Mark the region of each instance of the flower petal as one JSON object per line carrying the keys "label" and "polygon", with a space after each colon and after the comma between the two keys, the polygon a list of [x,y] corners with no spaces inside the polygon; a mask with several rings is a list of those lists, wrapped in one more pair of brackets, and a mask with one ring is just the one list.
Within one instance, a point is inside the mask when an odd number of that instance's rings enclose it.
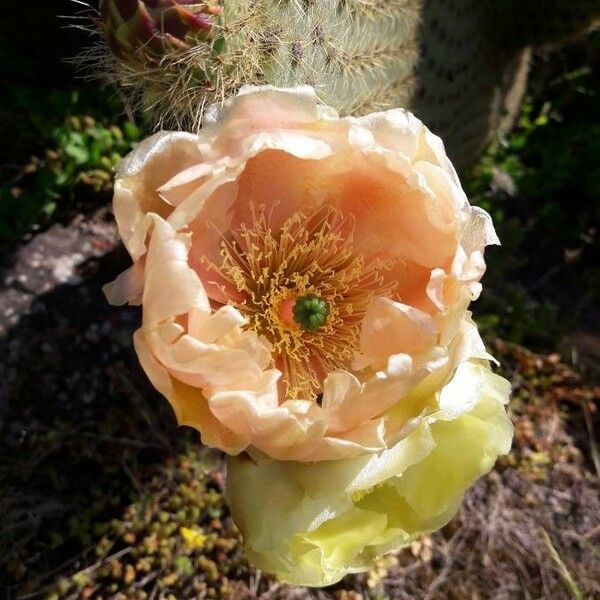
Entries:
{"label": "flower petal", "polygon": [[113,208],[121,236],[126,247],[135,261],[144,254],[147,229],[150,223],[145,217],[150,212],[166,217],[173,210],[167,199],[158,193],[158,188],[167,182],[181,170],[200,161],[201,157],[198,147],[197,136],[182,132],[160,132],[145,140],[120,163],[116,176]]}
{"label": "flower petal", "polygon": [[498,455],[508,452],[512,437],[512,426],[504,409],[508,391],[485,366],[472,363],[464,367],[460,382],[466,394],[476,396],[476,402],[462,402],[462,410],[451,415],[444,410],[431,415],[392,448],[374,456],[308,465],[273,461],[255,456],[254,461],[242,457],[229,459],[226,495],[235,521],[242,533],[249,558],[258,567],[291,584],[315,586],[332,585],[347,573],[366,570],[377,555],[409,543],[421,535],[444,525],[455,514],[465,489],[490,469]]}

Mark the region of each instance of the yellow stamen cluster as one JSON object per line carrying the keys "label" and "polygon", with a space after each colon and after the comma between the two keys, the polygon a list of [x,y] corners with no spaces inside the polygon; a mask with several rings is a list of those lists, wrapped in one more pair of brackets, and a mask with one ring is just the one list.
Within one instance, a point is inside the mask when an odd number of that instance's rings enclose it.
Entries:
{"label": "yellow stamen cluster", "polygon": [[[210,265],[243,294],[244,300],[232,303],[249,318],[250,326],[268,339],[272,346],[276,367],[282,371],[282,385],[286,398],[315,398],[321,392],[323,376],[334,370],[348,367],[357,349],[361,321],[374,296],[391,295],[395,284],[386,283],[381,273],[391,265],[374,257],[366,257],[355,251],[354,238],[355,225],[353,219],[330,207],[322,207],[308,214],[299,212],[289,217],[275,232],[271,227],[265,210],[253,208],[251,222],[229,232],[221,242],[221,266]],[[326,323],[315,332],[302,329],[282,316],[282,305],[287,301],[310,294],[320,297],[328,304],[329,312]]]}

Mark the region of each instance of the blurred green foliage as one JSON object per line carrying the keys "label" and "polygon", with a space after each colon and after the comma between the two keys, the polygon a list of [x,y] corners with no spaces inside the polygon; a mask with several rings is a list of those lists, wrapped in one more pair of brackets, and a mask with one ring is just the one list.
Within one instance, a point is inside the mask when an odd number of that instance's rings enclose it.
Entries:
{"label": "blurred green foliage", "polygon": [[[19,107],[19,112],[26,115],[21,123],[22,135],[17,136],[12,164],[4,165],[8,175],[0,188],[0,243],[17,240],[27,229],[44,225],[51,216],[60,217],[88,203],[97,204],[99,199],[106,200],[111,190],[114,167],[140,137],[142,133],[134,124],[123,116],[119,103],[103,94],[93,94],[80,90],[52,92],[46,97],[36,95],[31,89],[15,86],[10,89],[9,104]],[[27,157],[26,152],[33,149],[34,154]]]}
{"label": "blurred green foliage", "polygon": [[541,97],[528,98],[524,104],[516,127],[510,134],[493,144],[465,182],[471,200],[491,212],[503,247],[488,250],[488,269],[482,298],[475,308],[480,326],[506,339],[545,349],[590,315],[591,308],[600,296],[600,252],[597,227],[600,222],[600,91],[597,71],[588,66],[554,77],[545,88]]}

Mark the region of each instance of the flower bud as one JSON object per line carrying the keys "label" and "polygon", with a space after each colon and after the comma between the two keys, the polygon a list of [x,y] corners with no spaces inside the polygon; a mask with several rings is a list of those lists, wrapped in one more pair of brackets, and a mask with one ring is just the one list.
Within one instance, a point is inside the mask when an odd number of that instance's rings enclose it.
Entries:
{"label": "flower bud", "polygon": [[167,53],[186,51],[200,42],[213,40],[216,20],[222,9],[218,0],[199,2],[195,0],[103,0],[101,7],[101,30],[107,44],[117,59],[133,67],[139,66],[148,67],[157,66]]}

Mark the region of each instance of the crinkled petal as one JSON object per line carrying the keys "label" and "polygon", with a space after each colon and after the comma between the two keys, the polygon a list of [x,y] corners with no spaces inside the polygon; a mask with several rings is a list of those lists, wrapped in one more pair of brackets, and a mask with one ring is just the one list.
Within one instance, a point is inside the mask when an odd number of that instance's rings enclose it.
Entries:
{"label": "crinkled petal", "polygon": [[323,106],[318,103],[314,90],[308,86],[301,86],[294,88],[278,88],[271,86],[243,86],[236,97],[226,100],[223,104],[211,106],[205,114],[200,139],[201,148],[208,153],[220,152],[230,155],[234,144],[257,131],[273,131],[305,127],[309,127],[321,119],[335,120],[337,116],[335,110]]}
{"label": "crinkled petal", "polygon": [[126,247],[135,261],[145,253],[147,229],[150,223],[146,218],[147,213],[155,213],[164,217],[168,216],[172,210],[172,206],[167,195],[161,195],[157,190],[164,184],[181,171],[198,163],[201,159],[196,135],[182,132],[159,132],[144,141],[120,163],[116,174],[113,207],[120,234]]}
{"label": "crinkled petal", "polygon": [[424,352],[437,344],[437,329],[434,319],[429,315],[408,305],[387,298],[377,297],[369,306],[362,323],[360,335],[360,359],[355,360],[355,368],[363,368],[367,366],[376,367],[385,363],[390,356],[401,353],[412,355]]}
{"label": "crinkled petal", "polygon": [[432,414],[393,447],[374,456],[308,465],[242,456],[228,460],[228,480],[226,493],[235,522],[242,532],[248,556],[257,567],[274,574],[281,580],[298,585],[321,586],[333,584],[348,573],[366,570],[376,556],[409,543],[420,535],[443,526],[454,514],[466,489],[479,477],[489,471],[497,457],[509,451],[512,437],[512,426],[504,408],[508,391],[484,364],[468,363],[460,376],[464,394],[477,397],[474,404],[469,397],[463,403],[463,411],[451,415],[443,410]]}
{"label": "crinkled petal", "polygon": [[229,454],[237,454],[248,446],[248,440],[242,436],[236,434],[227,428],[213,416],[208,407],[208,403],[199,390],[179,382],[173,378],[160,362],[156,360],[144,337],[144,333],[140,330],[134,334],[134,345],[141,364],[148,377],[157,390],[167,398],[172,406],[179,424],[192,427],[200,432],[203,443],[209,446],[220,448]]}
{"label": "crinkled petal", "polygon": [[142,303],[142,297],[144,286],[144,258],[133,264],[131,267],[119,275],[114,281],[107,284],[103,287],[103,291],[111,304],[118,306],[128,303],[134,305],[138,305]]}

